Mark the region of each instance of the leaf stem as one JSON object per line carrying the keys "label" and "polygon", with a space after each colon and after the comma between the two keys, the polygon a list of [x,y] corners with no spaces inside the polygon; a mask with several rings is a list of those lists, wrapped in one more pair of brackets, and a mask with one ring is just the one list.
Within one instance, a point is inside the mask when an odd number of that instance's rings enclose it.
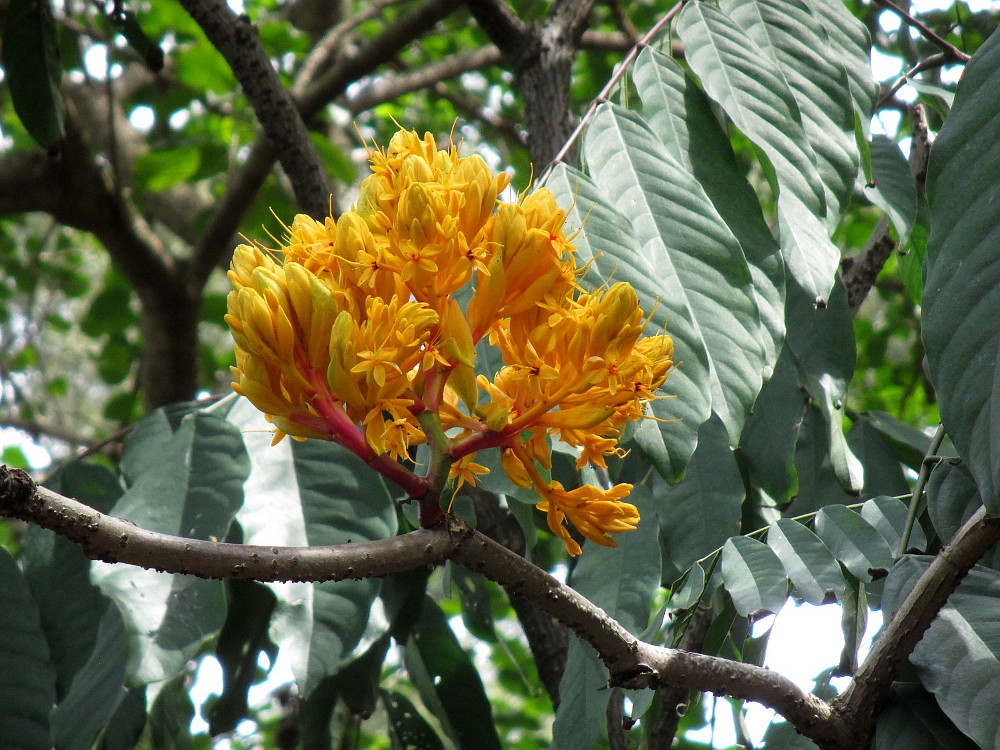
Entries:
{"label": "leaf stem", "polygon": [[943,424],[939,424],[928,450],[921,465],[911,498],[906,519],[895,558],[899,559],[905,554],[916,518],[920,509],[924,488],[929,477],[931,470],[941,461],[937,455],[945,435]]}

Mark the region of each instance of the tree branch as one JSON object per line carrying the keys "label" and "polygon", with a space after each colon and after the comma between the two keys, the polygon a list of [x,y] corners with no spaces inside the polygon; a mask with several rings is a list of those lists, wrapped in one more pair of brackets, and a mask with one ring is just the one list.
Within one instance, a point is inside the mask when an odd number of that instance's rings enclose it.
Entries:
{"label": "tree branch", "polygon": [[907,24],[918,30],[927,40],[958,61],[964,63],[969,61],[970,55],[960,50],[941,37],[925,24],[905,10],[889,0],[874,0],[875,4],[887,9],[896,14]]}
{"label": "tree branch", "polygon": [[[890,232],[887,218],[883,216],[879,220],[868,241],[857,257],[843,259],[841,266],[842,279],[847,290],[849,306],[853,314],[857,314],[862,304],[873,287],[882,268],[896,246]],[[912,134],[909,160],[910,170],[915,181],[918,198],[922,198],[930,149],[929,130],[923,105],[917,104],[909,107]]]}
{"label": "tree branch", "polygon": [[436,529],[422,529],[389,539],[329,547],[272,547],[226,544],[160,534],[99,512],[83,504],[36,486],[27,473],[0,465],[0,514],[35,523],[77,542],[87,557],[207,578],[233,578],[266,581],[317,581],[382,576],[451,559],[497,582],[509,592],[528,599],[573,630],[596,649],[610,672],[612,686],[636,689],[673,685],[756,701],[777,711],[823,748],[850,747],[843,743],[847,731],[844,719],[833,715],[829,705],[814,695],[801,690],[788,678],[757,666],[641,642],[585,597],[528,561],[450,516]]}
{"label": "tree branch", "polygon": [[275,149],[282,166],[292,184],[296,199],[302,210],[316,218],[321,218],[327,214],[331,192],[325,169],[292,98],[281,82],[248,16],[238,16],[221,0],[180,0],[183,6],[226,60],[240,84],[265,132]]}
{"label": "tree branch", "polygon": [[871,650],[846,691],[831,702],[835,713],[851,722],[852,730],[859,741],[870,737],[876,717],[898,672],[955,589],[973,566],[1000,538],[1000,518],[990,518],[983,507],[970,518],[933,560],[897,608],[874,642]]}
{"label": "tree branch", "polygon": [[346,105],[351,112],[356,114],[367,110],[379,104],[399,97],[404,94],[419,90],[470,71],[498,65],[502,59],[501,51],[494,46],[487,46],[482,48],[454,54],[444,59],[413,70],[377,77],[354,94],[347,98]]}

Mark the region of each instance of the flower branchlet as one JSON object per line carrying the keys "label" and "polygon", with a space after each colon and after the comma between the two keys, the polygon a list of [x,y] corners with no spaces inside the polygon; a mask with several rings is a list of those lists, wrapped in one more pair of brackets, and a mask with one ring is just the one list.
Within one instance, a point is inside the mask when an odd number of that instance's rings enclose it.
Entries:
{"label": "flower branchlet", "polygon": [[[231,265],[227,320],[237,345],[233,388],[265,413],[275,428],[275,443],[285,436],[329,440],[344,446],[421,503],[421,525],[434,526],[442,520],[441,497],[447,483],[474,485],[487,469],[474,461],[479,450],[500,449],[503,470],[516,485],[536,488],[550,527],[575,555],[582,550],[566,528],[567,521],[594,543],[615,546],[609,535],[634,528],[640,519],[636,507],[624,501],[632,487],[623,483],[606,490],[589,484],[570,490],[544,476],[551,467],[550,437],[579,448],[578,469],[590,462],[604,468],[628,421],[639,419],[673,366],[673,342],[666,334],[642,336],[646,320],[634,290],[623,282],[588,293],[580,288],[574,248],[564,231],[565,214],[545,188],[510,203],[499,199],[510,178],[492,172],[479,155],[462,157],[455,145],[439,150],[432,136],[399,131],[385,150],[371,151],[371,169],[354,210],[322,222],[297,215],[276,249],[248,244],[237,246]],[[476,370],[476,345],[483,339],[498,348],[504,365],[492,378]],[[430,460],[418,467],[411,456],[416,445],[428,445]]]}

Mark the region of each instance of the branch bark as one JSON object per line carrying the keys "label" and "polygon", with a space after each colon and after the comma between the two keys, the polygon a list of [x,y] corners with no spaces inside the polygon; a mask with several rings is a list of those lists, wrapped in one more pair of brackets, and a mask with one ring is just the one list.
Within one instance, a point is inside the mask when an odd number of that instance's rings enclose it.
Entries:
{"label": "branch bark", "polygon": [[281,82],[249,18],[244,15],[238,16],[221,0],[180,0],[183,6],[226,60],[240,84],[290,180],[298,203],[302,210],[320,220],[327,214],[331,192],[325,169],[292,98]]}
{"label": "branch bark", "polygon": [[955,589],[973,566],[1000,538],[1000,518],[990,518],[983,507],[970,518],[934,559],[905,597],[875,640],[871,650],[846,691],[832,702],[834,712],[850,722],[858,742],[870,737],[879,710],[888,696],[890,687],[898,672]]}
{"label": "branch bark", "polygon": [[450,516],[436,529],[422,529],[385,540],[332,547],[289,548],[236,545],[177,537],[145,530],[129,522],[105,515],[74,500],[36,486],[26,472],[0,466],[0,514],[35,523],[77,542],[87,557],[207,578],[233,578],[266,581],[317,581],[382,576],[451,559],[501,584],[508,592],[524,597],[572,629],[596,649],[610,672],[611,686],[635,689],[672,685],[753,700],[776,710],[823,748],[851,748],[846,720],[821,699],[804,691],[782,675],[748,664],[659,646],[639,641],[596,605],[527,560]]}
{"label": "branch bark", "polygon": [[572,64],[594,0],[555,0],[542,24],[527,24],[502,0],[470,0],[467,5],[479,24],[502,53],[513,71],[523,95],[526,126],[532,162],[539,166],[548,164],[567,141],[575,122],[571,104],[570,89]]}

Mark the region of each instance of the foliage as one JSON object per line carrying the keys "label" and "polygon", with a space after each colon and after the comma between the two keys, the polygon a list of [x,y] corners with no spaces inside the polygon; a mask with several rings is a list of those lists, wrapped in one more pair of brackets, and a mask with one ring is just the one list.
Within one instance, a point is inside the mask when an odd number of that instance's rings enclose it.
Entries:
{"label": "foliage", "polygon": [[[857,646],[869,608],[891,615],[980,508],[997,513],[1000,454],[995,448],[998,193],[995,107],[988,91],[1000,81],[1000,38],[990,38],[996,19],[960,5],[920,16],[930,29],[887,31],[893,12],[839,0],[691,0],[678,10],[659,4],[595,4],[575,58],[570,96],[585,121],[576,158],[534,172],[565,214],[586,294],[632,286],[649,336],[670,335],[678,366],[603,467],[577,464],[573,441],[525,433],[542,465],[529,467],[536,489],[632,486],[628,502],[639,517],[606,548],[549,527],[532,508],[540,499],[489,447],[476,456],[491,471],[457,492],[449,511],[551,572],[641,640],[759,666],[766,646],[750,625],[792,600],[844,606],[844,675],[859,669]],[[246,376],[245,351],[236,360],[223,317],[228,287],[214,267],[228,264],[236,232],[256,240],[295,214],[293,170],[255,172],[254,161],[274,159],[229,65],[180,6],[158,1],[104,11],[11,2],[4,36],[5,104],[0,155],[0,322],[3,423],[31,433],[57,457],[111,434],[113,440],[45,476],[47,488],[152,531],[203,541],[282,547],[342,546],[394,538],[437,522],[408,503],[427,485],[372,471],[399,457],[434,468],[443,455],[415,442],[384,447],[358,431],[364,450],[320,439],[271,443],[273,425],[229,386],[229,365]],[[666,747],[703,723],[704,694],[666,681],[654,690],[623,690],[607,654],[578,638],[544,640],[555,621],[520,595],[454,563],[335,583],[219,581],[89,560],[75,543],[34,525],[26,532],[0,524],[0,735],[25,748],[205,747],[209,740],[191,736],[191,684],[198,662],[214,654],[223,670],[222,694],[202,708],[213,735],[251,744],[233,731],[249,715],[266,747]],[[259,3],[247,9],[286,89],[294,93],[341,210],[350,204],[368,156],[350,130],[384,144],[400,124],[456,141],[526,187],[531,174],[520,124],[537,102],[484,10],[433,1],[342,5],[328,17],[308,3]],[[999,557],[990,549],[956,590],[898,675],[892,665],[869,731],[875,748],[996,745],[1000,642],[993,622]],[[904,61],[919,106],[870,76],[871,45]],[[247,693],[280,654],[296,683],[261,710],[249,707]],[[481,327],[472,373],[493,381],[501,364]],[[564,3],[517,6],[523,28],[548,23]],[[67,177],[94,179],[112,207],[84,204]],[[613,68],[635,33],[669,21],[623,68]],[[767,748],[813,746],[779,722],[765,736]],[[897,111],[910,116],[891,137],[870,134],[871,120]],[[834,702],[831,671],[817,678],[816,695]],[[27,466],[25,452],[8,447],[3,463]],[[713,691],[768,701],[730,684]],[[609,78],[620,85],[585,110]],[[109,58],[107,81],[93,62],[103,51]],[[956,90],[952,68],[969,62]],[[362,413],[385,419],[382,401]],[[421,43],[401,44],[408,28]]]}

